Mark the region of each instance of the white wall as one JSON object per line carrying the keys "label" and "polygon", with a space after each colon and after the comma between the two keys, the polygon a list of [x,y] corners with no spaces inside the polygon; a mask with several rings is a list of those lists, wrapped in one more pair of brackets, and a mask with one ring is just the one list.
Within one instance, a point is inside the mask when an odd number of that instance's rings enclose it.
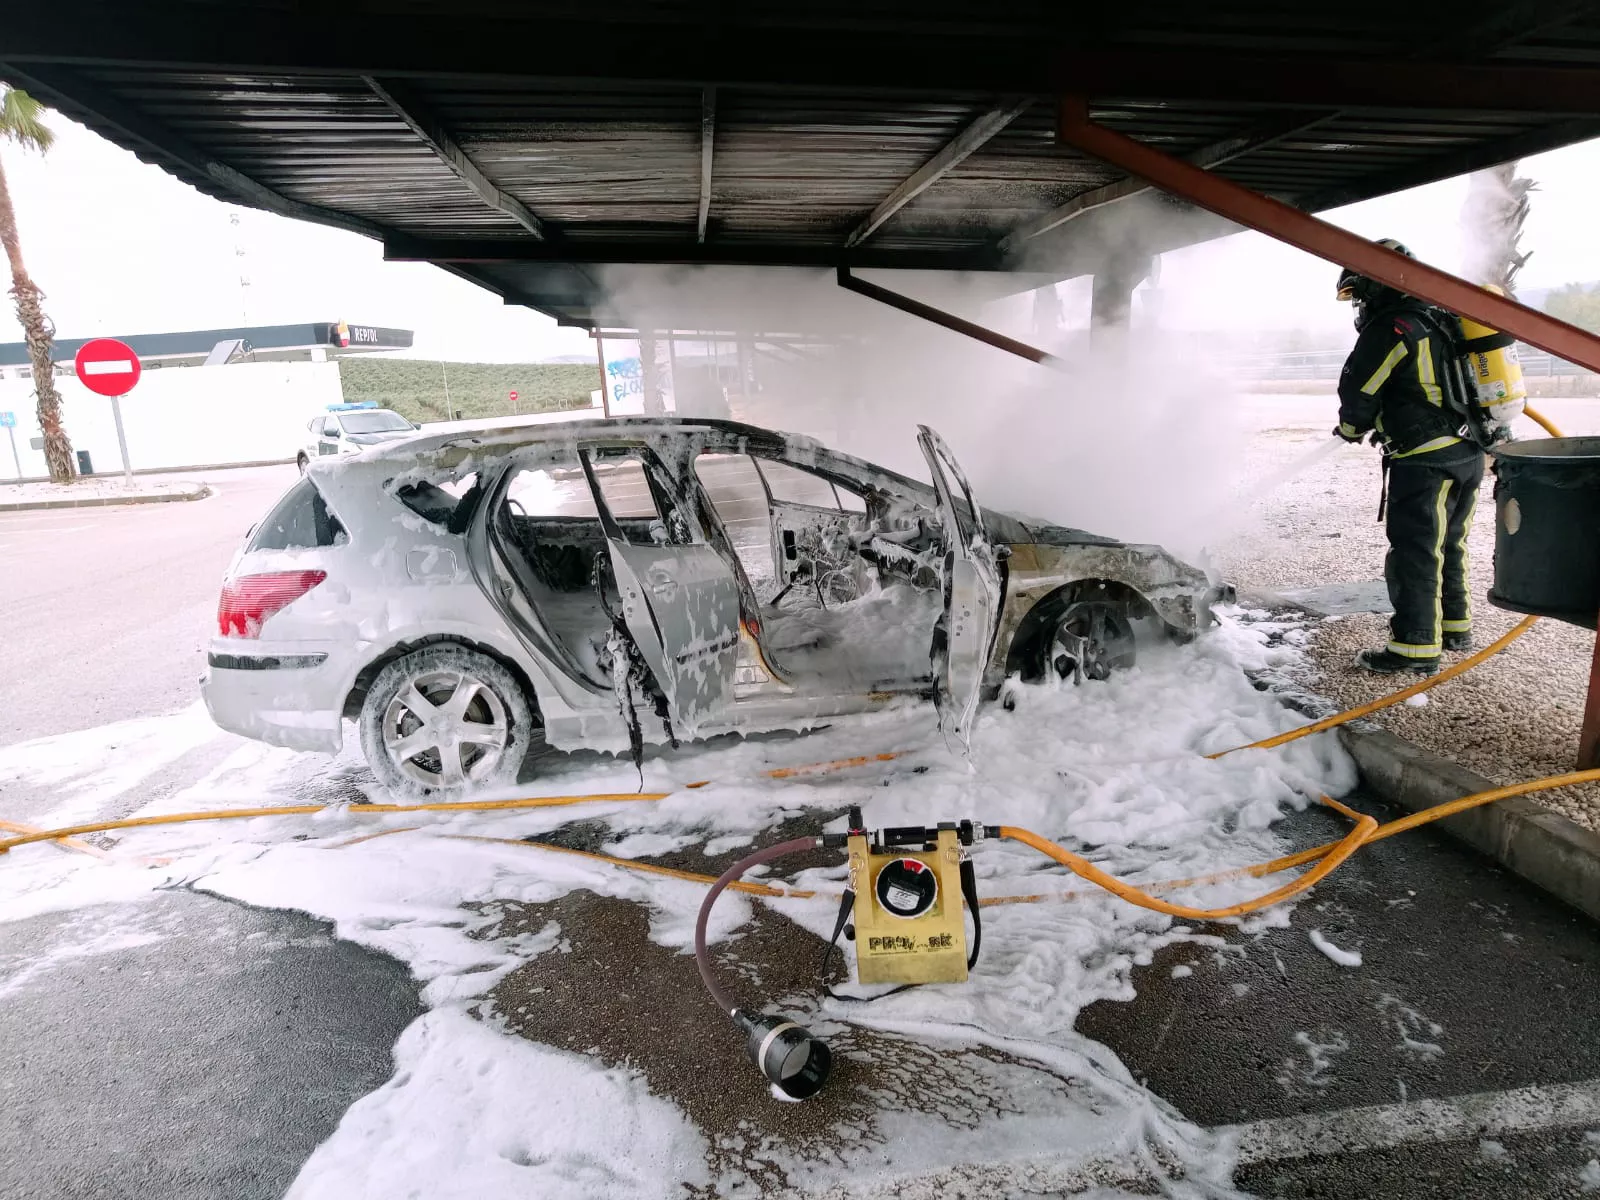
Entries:
{"label": "white wall", "polygon": [[[174,468],[292,458],[305,440],[307,421],[343,399],[337,362],[267,362],[208,367],[146,369],[134,391],[120,399],[130,459],[133,469]],[[63,400],[64,424],[75,450],[88,450],[97,474],[120,472],[121,463],[110,400],[91,393],[73,376],[59,376],[56,381]],[[14,433],[24,478],[46,475],[43,452],[31,449],[30,440],[39,437],[31,379],[0,378],[0,411],[15,411],[18,426],[12,431],[0,430],[0,480],[17,478],[7,432]]]}

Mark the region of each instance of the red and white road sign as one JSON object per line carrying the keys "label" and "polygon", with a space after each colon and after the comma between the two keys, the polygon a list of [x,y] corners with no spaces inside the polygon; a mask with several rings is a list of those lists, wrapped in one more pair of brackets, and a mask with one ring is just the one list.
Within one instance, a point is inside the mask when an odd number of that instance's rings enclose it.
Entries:
{"label": "red and white road sign", "polygon": [[76,374],[83,384],[92,391],[104,396],[114,397],[128,393],[139,380],[142,369],[138,356],[123,341],[107,338],[97,338],[85,343],[76,354],[74,364]]}
{"label": "red and white road sign", "polygon": [[518,398],[518,392],[512,389],[509,393],[509,400],[513,403],[517,402]]}

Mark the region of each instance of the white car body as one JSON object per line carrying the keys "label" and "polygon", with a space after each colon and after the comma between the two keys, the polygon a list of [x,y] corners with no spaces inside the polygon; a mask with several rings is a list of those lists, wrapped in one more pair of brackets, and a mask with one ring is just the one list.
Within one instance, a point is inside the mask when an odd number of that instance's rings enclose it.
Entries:
{"label": "white car body", "polygon": [[[298,464],[303,471],[309,462],[325,456],[358,454],[376,445],[412,437],[419,427],[391,410],[372,408],[343,407],[317,416],[306,423],[307,436],[297,457]],[[389,424],[392,428],[378,430],[361,428],[378,423]]]}
{"label": "white car body", "polygon": [[[202,693],[221,727],[277,745],[333,753],[342,747],[344,718],[361,716],[367,690],[384,667],[420,647],[457,644],[497,661],[523,685],[548,745],[624,749],[630,738],[601,640],[612,628],[584,580],[595,560],[678,737],[805,727],[823,718],[934,691],[947,726],[965,738],[982,688],[996,686],[1009,670],[1008,651],[1040,600],[1073,582],[1050,555],[1082,552],[1124,574],[1142,572],[1140,600],[1182,636],[1194,632],[1214,595],[1203,577],[1152,547],[1130,547],[1075,531],[1031,530],[1011,518],[980,512],[960,471],[931,430],[921,438],[935,484],[932,488],[797,438],[722,421],[605,420],[419,437],[350,456],[322,456],[253,531],[230,566]],[[317,581],[256,621],[229,608],[240,595],[287,580],[290,591],[317,575]],[[742,469],[747,457],[766,499],[705,482],[707,476]],[[771,554],[777,599],[758,600],[746,554]],[[780,500],[773,480],[790,478],[825,489],[808,499]],[[851,582],[825,547],[863,548]],[[732,523],[763,526],[752,536],[731,534],[726,514],[749,503],[757,514]],[[645,738],[664,739],[662,723],[647,715],[641,722]]]}

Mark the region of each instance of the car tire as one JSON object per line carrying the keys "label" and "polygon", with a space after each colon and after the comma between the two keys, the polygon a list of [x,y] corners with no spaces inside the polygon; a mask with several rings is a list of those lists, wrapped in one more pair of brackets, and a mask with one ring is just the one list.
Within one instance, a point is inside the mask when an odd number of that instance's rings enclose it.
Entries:
{"label": "car tire", "polygon": [[512,672],[498,660],[462,645],[440,644],[413,651],[387,664],[374,679],[363,701],[359,721],[362,749],[378,781],[389,793],[408,798],[449,798],[480,789],[514,784],[536,733],[536,707]]}
{"label": "car tire", "polygon": [[300,473],[303,474],[307,471],[308,465],[308,457],[303,451],[297,455],[296,464]]}
{"label": "car tire", "polygon": [[1040,677],[1055,677],[1076,682],[1105,681],[1113,672],[1133,667],[1137,658],[1136,614],[1126,604],[1113,600],[1080,600],[1069,604],[1051,624],[1041,642],[1039,661],[1036,668]]}

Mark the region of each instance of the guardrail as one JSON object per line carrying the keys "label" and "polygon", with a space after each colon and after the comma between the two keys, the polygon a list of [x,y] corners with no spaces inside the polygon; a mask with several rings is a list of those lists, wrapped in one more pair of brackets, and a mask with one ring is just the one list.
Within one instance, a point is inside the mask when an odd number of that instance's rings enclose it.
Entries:
{"label": "guardrail", "polygon": [[[1230,368],[1236,377],[1251,380],[1329,380],[1338,378],[1347,354],[1345,350],[1322,350],[1261,355],[1236,356],[1230,360]],[[1518,343],[1517,351],[1525,376],[1532,378],[1559,377],[1595,377],[1596,373],[1582,366],[1568,362],[1540,350]]]}

